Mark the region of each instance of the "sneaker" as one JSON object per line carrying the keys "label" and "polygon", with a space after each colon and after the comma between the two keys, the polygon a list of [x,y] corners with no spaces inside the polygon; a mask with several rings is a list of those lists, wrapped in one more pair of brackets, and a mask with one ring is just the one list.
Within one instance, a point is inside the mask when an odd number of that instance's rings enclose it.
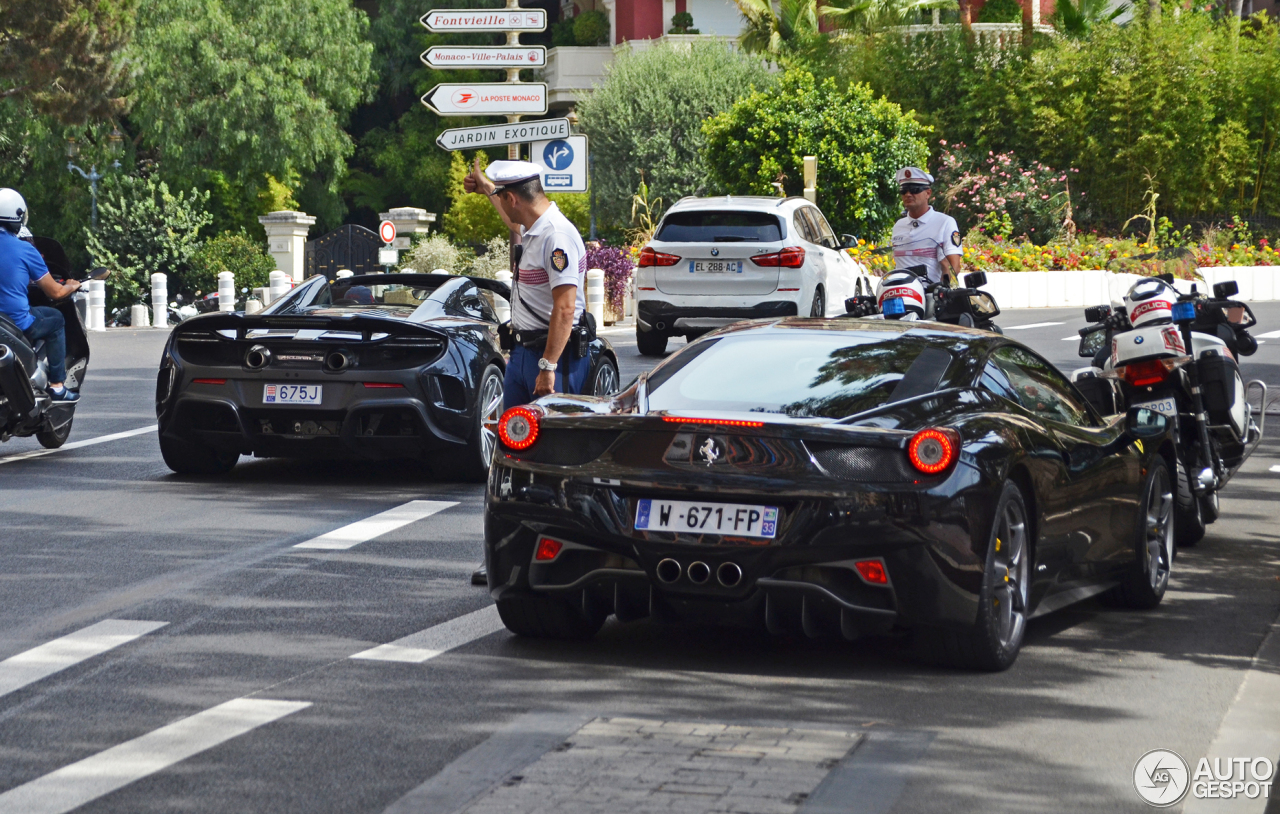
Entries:
{"label": "sneaker", "polygon": [[78,392],[72,391],[65,387],[55,388],[50,387],[46,391],[55,402],[74,402],[79,400],[80,396]]}
{"label": "sneaker", "polygon": [[478,568],[473,571],[471,577],[471,584],[477,586],[487,586],[488,582],[487,575],[487,570],[485,565],[481,564]]}

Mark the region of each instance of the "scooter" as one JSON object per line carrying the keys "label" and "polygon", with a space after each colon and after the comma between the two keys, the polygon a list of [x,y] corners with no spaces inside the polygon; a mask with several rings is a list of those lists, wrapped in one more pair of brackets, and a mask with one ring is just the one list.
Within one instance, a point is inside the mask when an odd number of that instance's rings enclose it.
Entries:
{"label": "scooter", "polygon": [[[1216,521],[1219,511],[1219,493],[1262,440],[1266,414],[1254,416],[1246,395],[1256,388],[1260,393],[1260,404],[1266,404],[1267,387],[1262,381],[1243,382],[1236,359],[1256,352],[1257,342],[1247,331],[1257,323],[1248,304],[1232,299],[1239,294],[1236,282],[1215,283],[1212,299],[1198,292],[1195,285],[1173,305],[1173,323],[1134,328],[1124,307],[1096,306],[1085,310],[1085,319],[1092,324],[1082,330],[1078,354],[1094,363],[1071,374],[1078,391],[1103,415],[1114,415],[1139,406],[1166,415],[1177,427],[1177,493],[1175,503],[1175,527],[1180,545],[1192,545],[1204,535],[1205,525]],[[1172,285],[1173,275],[1158,275]]]}
{"label": "scooter", "polygon": [[917,265],[889,273],[909,272],[917,278],[905,286],[886,285],[883,281],[877,296],[855,296],[845,300],[846,316],[859,317],[872,317],[879,315],[886,319],[914,319],[916,315],[907,313],[902,297],[907,296],[923,301],[924,319],[1000,333],[1004,333],[993,320],[1001,312],[992,294],[978,289],[987,284],[985,271],[972,272],[964,276],[964,287],[951,288],[944,283],[934,283],[928,279],[926,266]]}
{"label": "scooter", "polygon": [[[8,317],[0,314],[0,443],[16,436],[25,437],[34,435],[42,446],[49,449],[61,447],[70,435],[77,402],[55,401],[45,391],[49,383],[45,342],[39,341],[33,345]],[[56,308],[64,316],[66,343],[66,388],[78,392],[83,384],[89,361],[89,349],[86,331],[80,312],[70,296],[54,302],[35,286],[28,286],[28,296],[31,306],[46,306]],[[65,252],[55,240],[37,237],[33,241],[53,275],[63,279],[72,278]],[[79,279],[104,279],[109,271],[98,267]]]}

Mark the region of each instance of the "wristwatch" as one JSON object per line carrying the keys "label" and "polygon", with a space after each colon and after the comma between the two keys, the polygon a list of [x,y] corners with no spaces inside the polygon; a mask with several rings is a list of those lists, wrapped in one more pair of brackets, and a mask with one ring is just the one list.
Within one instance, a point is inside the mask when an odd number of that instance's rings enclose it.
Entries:
{"label": "wristwatch", "polygon": [[542,371],[549,371],[554,372],[557,368],[557,363],[549,361],[544,357],[540,357],[538,360],[538,368]]}

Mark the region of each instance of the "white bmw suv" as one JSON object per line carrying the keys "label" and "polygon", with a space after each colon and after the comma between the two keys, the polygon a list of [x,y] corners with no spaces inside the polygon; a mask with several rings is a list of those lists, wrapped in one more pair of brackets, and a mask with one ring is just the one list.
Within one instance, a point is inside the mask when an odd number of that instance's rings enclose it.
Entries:
{"label": "white bmw suv", "polygon": [[670,335],[682,335],[691,339],[708,331],[740,320],[789,316],[824,316],[844,313],[844,298],[874,291],[874,282],[861,265],[848,256],[817,206],[802,197],[729,196],[709,198],[685,197],[670,208],[661,220],[651,241],[641,252],[635,277],[637,345],[643,355],[662,355]]}

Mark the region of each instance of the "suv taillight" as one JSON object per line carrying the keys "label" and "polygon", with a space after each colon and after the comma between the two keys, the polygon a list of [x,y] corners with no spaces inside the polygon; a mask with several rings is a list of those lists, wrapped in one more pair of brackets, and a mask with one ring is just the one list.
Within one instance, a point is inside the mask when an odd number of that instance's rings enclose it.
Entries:
{"label": "suv taillight", "polygon": [[682,260],[679,256],[658,252],[650,247],[644,247],[640,253],[638,267],[670,266],[674,265]]}
{"label": "suv taillight", "polygon": [[800,247],[788,247],[777,252],[750,257],[752,262],[759,266],[768,267],[800,268],[803,264],[805,257],[805,250]]}

